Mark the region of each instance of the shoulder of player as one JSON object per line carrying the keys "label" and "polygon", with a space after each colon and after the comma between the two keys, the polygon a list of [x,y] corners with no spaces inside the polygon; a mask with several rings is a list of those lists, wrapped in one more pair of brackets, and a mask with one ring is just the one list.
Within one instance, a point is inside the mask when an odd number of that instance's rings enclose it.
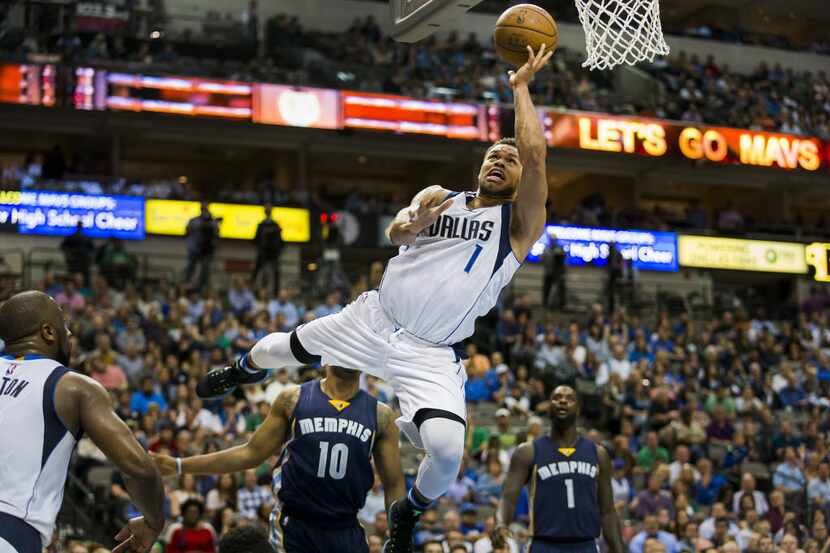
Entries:
{"label": "shoulder of player", "polygon": [[388,431],[393,424],[396,417],[395,412],[386,404],[380,401],[377,401],[377,428],[378,434],[382,434]]}
{"label": "shoulder of player", "polygon": [[109,393],[103,385],[90,377],[70,370],[59,381],[55,392],[71,399],[82,401],[87,405],[86,401],[106,398],[108,402],[110,398]]}
{"label": "shoulder of player", "polygon": [[272,410],[289,419],[293,414],[299,400],[301,389],[301,385],[292,385],[287,387],[279,393],[272,406]]}
{"label": "shoulder of player", "polygon": [[418,192],[413,199],[413,202],[419,201],[426,199],[434,201],[444,201],[449,195],[454,193],[454,191],[449,190],[439,185],[431,185]]}
{"label": "shoulder of player", "polygon": [[600,444],[596,443],[593,445],[595,445],[597,456],[600,466],[606,466],[610,467],[611,461],[611,457],[606,447]]}
{"label": "shoulder of player", "polygon": [[534,442],[525,442],[516,447],[512,457],[512,462],[519,462],[529,464],[533,463],[534,455]]}

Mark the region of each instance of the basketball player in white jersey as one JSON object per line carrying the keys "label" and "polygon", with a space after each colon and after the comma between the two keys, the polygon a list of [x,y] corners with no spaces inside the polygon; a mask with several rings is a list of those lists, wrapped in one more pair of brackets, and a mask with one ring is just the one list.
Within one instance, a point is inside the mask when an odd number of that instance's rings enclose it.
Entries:
{"label": "basketball player in white jersey", "polygon": [[57,515],[61,507],[69,462],[77,440],[85,432],[122,473],[133,501],[145,515],[131,520],[115,538],[121,542],[112,553],[147,552],[164,526],[163,510],[164,494],[161,478],[154,462],[135,439],[129,429],[114,413],[109,393],[96,381],[66,369],[70,356],[70,334],[59,306],[46,294],[36,291],[27,291],[15,295],[0,306],[0,337],[5,347],[0,354],[0,553],[39,553],[51,542]]}
{"label": "basketball player in white jersey", "polygon": [[413,444],[427,451],[409,497],[395,502],[389,512],[390,539],[385,548],[386,553],[412,551],[411,534],[418,515],[447,490],[456,477],[463,456],[466,415],[464,389],[466,374],[460,358],[452,346],[473,335],[476,319],[490,311],[529,250],[544,231],[547,195],[545,138],[527,86],[536,73],[547,64],[552,53],[543,46],[535,53],[529,48],[529,61],[510,76],[515,105],[515,139],[502,139],[487,149],[478,177],[477,193],[457,193],[433,185],[419,192],[408,207],[401,210],[387,231],[391,241],[400,247],[398,255],[389,261],[379,290],[365,293],[341,312],[309,322],[290,333],[273,333],[260,340],[251,351],[232,365],[209,372],[196,389],[202,397],[218,397],[231,391],[236,385],[261,381],[267,374],[262,370],[316,363],[355,367],[388,381],[399,399],[402,415],[396,422]]}

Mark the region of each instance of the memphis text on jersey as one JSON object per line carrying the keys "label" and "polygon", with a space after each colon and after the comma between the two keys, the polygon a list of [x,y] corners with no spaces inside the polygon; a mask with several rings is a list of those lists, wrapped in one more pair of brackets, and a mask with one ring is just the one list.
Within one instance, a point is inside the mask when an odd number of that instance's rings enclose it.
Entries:
{"label": "memphis text on jersey", "polygon": [[322,433],[340,432],[357,438],[362,442],[367,442],[372,436],[372,430],[357,422],[344,418],[322,417],[298,419],[300,431],[304,435],[317,432]]}
{"label": "memphis text on jersey", "polygon": [[468,218],[448,215],[442,215],[429,227],[420,234],[430,238],[438,236],[445,238],[459,238],[465,240],[476,240],[485,242],[491,237],[494,225],[494,221],[484,221],[472,220]]}
{"label": "memphis text on jersey", "polygon": [[579,474],[586,475],[595,479],[598,472],[598,467],[592,463],[581,461],[561,461],[551,463],[543,466],[539,466],[537,471],[538,477],[542,480],[546,480],[551,477],[556,476],[572,474]]}

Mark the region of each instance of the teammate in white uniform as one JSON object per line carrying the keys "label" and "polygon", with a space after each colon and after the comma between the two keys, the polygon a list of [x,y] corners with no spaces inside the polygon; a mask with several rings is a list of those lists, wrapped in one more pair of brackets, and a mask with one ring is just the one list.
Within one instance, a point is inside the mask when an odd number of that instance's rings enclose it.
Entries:
{"label": "teammate in white uniform", "polygon": [[396,502],[389,511],[390,537],[385,552],[411,551],[411,532],[419,514],[448,489],[455,479],[463,456],[466,413],[464,391],[466,375],[459,355],[451,346],[473,335],[475,320],[492,309],[500,293],[544,230],[547,194],[545,166],[546,142],[527,86],[537,72],[546,65],[552,53],[542,46],[536,54],[529,49],[529,61],[510,76],[515,105],[515,139],[501,139],[487,150],[478,177],[478,193],[454,193],[434,185],[419,192],[408,207],[401,210],[388,230],[391,241],[400,247],[398,255],[389,261],[379,290],[365,293],[341,312],[306,323],[291,333],[273,333],[264,338],[232,365],[209,372],[196,389],[201,397],[223,396],[239,384],[261,381],[266,375],[262,368],[294,367],[315,362],[359,368],[391,383],[399,400],[402,414],[397,423],[413,444],[427,451],[408,499]]}
{"label": "teammate in white uniform", "polygon": [[122,472],[133,500],[146,516],[131,520],[116,538],[122,542],[112,553],[148,551],[164,524],[163,513],[164,492],[158,470],[127,427],[114,413],[108,392],[94,380],[70,371],[65,367],[70,357],[70,334],[59,306],[47,294],[31,291],[17,294],[0,306],[0,338],[4,345],[0,362],[0,553],[39,553],[51,542],[57,515],[61,507],[69,462],[77,440],[85,431],[92,440]]}

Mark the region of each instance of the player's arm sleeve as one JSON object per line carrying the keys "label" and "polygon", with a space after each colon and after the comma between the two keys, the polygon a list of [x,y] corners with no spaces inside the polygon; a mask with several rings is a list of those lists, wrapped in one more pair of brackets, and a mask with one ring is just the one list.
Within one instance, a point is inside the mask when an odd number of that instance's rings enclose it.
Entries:
{"label": "player's arm sleeve", "polygon": [[422,200],[427,199],[430,206],[435,206],[446,200],[450,193],[450,191],[438,185],[434,185],[423,189],[415,195],[409,205],[399,210],[395,217],[386,230],[386,235],[394,245],[400,245],[410,242],[412,237],[406,235],[404,231],[405,225],[410,222],[412,215],[419,205]]}
{"label": "player's arm sleeve", "polygon": [[513,206],[511,218],[511,246],[517,258],[522,261],[526,256],[529,249],[542,234],[544,230],[548,192],[546,176],[546,165],[547,145],[541,125],[527,86],[521,86],[514,89],[515,115],[515,135],[520,159],[523,167],[521,179]]}
{"label": "player's arm sleeve", "polygon": [[597,451],[599,462],[598,487],[598,497],[601,519],[602,534],[608,546],[610,553],[625,553],[625,549],[621,534],[618,516],[614,504],[611,480],[612,470],[610,456],[605,448],[597,445]]}
{"label": "player's arm sleeve", "polygon": [[373,459],[384,489],[385,505],[388,512],[392,502],[406,496],[406,490],[400,455],[399,442],[399,431],[394,422],[394,413],[387,405],[378,402],[378,434],[373,453]]}
{"label": "player's arm sleeve", "polygon": [[502,488],[502,495],[496,513],[496,521],[497,525],[509,526],[513,521],[518,500],[523,486],[528,482],[533,461],[533,445],[525,442],[516,449],[510,461],[509,469]]}
{"label": "player's arm sleeve", "polygon": [[265,420],[255,432],[247,443],[222,451],[210,454],[189,457],[182,460],[182,472],[196,474],[211,474],[232,473],[258,466],[283,447],[288,430],[291,417],[299,396],[299,387],[292,387],[281,392],[274,402],[268,415]]}
{"label": "player's arm sleeve", "polygon": [[113,411],[109,393],[95,380],[74,374],[68,382],[68,393],[74,398],[79,416],[80,428],[118,469],[122,473],[126,488],[133,502],[143,514],[151,528],[160,529],[164,526],[163,506],[164,502],[164,490],[160,474],[154,462],[138,442],[129,428]]}

